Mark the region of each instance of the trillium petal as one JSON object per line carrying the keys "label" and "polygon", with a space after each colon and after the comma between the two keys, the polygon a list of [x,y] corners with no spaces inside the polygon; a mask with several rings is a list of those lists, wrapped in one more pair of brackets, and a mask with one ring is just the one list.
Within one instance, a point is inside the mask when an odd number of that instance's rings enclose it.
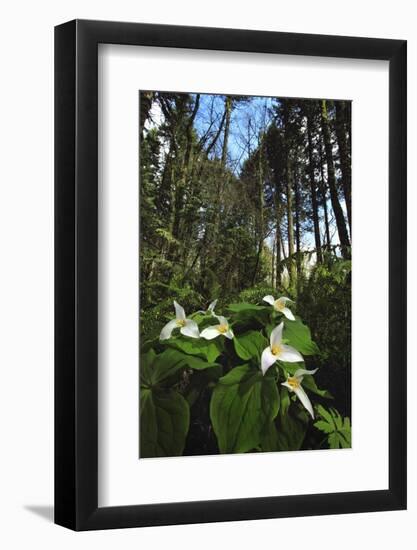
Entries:
{"label": "trillium petal", "polygon": [[159,337],[161,341],[162,340],[168,339],[170,338],[173,331],[178,325],[176,320],[170,320],[162,329]]}
{"label": "trillium petal", "polygon": [[234,334],[232,330],[230,328],[225,334],[224,332],[224,336],[228,338],[228,339],[232,339],[234,338]]}
{"label": "trillium petal", "polygon": [[281,311],[284,315],[287,318],[292,321],[295,321],[295,318],[292,312],[289,308],[286,307],[281,310]]}
{"label": "trillium petal", "polygon": [[301,368],[294,372],[294,377],[301,377],[305,375],[314,375],[318,370],[318,368],[317,368],[313,370],[307,370]]}
{"label": "trillium petal", "polygon": [[185,322],[185,326],[183,326],[180,330],[180,331],[183,335],[188,336],[194,338],[199,338],[200,336],[199,330],[198,326],[196,322],[190,319],[186,319]]}
{"label": "trillium petal", "polygon": [[216,300],[215,300],[209,304],[208,309],[208,311],[213,312],[218,300],[217,298]]}
{"label": "trillium petal", "polygon": [[288,382],[284,382],[282,383],[281,384],[281,385],[287,387],[292,393],[293,389],[289,383]]}
{"label": "trillium petal", "polygon": [[179,320],[185,320],[186,318],[185,312],[183,307],[179,305],[176,301],[174,301],[174,305],[176,314],[176,319]]}
{"label": "trillium petal", "polygon": [[220,332],[218,331],[217,326],[212,326],[204,329],[200,334],[201,337],[208,340],[211,340],[219,336]]}
{"label": "trillium petal", "polygon": [[287,301],[294,303],[293,300],[290,299],[290,298],[283,296],[284,297],[280,297],[279,300],[281,300],[283,302],[289,302]]}
{"label": "trillium petal", "polygon": [[261,369],[264,376],[265,374],[270,367],[271,366],[276,362],[277,358],[274,354],[272,354],[270,347],[268,347],[263,350],[261,358]]}
{"label": "trillium petal", "polygon": [[264,297],[263,300],[264,301],[271,305],[274,305],[275,300],[273,296],[272,295],[268,295]]}
{"label": "trillium petal", "polygon": [[273,329],[270,336],[270,344],[271,348],[279,345],[282,339],[282,334],[284,325],[282,321],[278,326]]}
{"label": "trillium petal", "polygon": [[218,315],[214,316],[218,319],[220,325],[224,325],[228,326],[228,320],[223,316],[219,316]]}
{"label": "trillium petal", "polygon": [[285,362],[303,362],[304,360],[301,354],[294,348],[288,345],[283,345],[283,343],[280,347],[280,351],[278,355],[278,359]]}
{"label": "trillium petal", "polygon": [[299,387],[294,389],[294,391],[297,396],[305,408],[309,413],[311,416],[313,420],[314,418],[314,413],[312,405],[309,398],[308,397],[304,390],[300,385]]}

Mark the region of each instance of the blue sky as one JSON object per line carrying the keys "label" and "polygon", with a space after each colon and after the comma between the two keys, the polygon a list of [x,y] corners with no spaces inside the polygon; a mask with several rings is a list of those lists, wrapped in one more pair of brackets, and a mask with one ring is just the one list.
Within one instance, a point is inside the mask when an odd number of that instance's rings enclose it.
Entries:
{"label": "blue sky", "polygon": [[[232,112],[231,119],[231,128],[228,146],[228,163],[237,176],[244,161],[248,156],[248,142],[252,150],[256,149],[259,130],[267,125],[271,120],[271,108],[275,99],[268,97],[247,97],[248,101],[243,103],[236,104]],[[195,122],[195,128],[200,136],[206,132],[212,119],[211,110],[217,115],[217,124],[213,124],[213,132],[217,129],[223,115],[225,96],[216,96],[209,94],[201,94],[200,99],[200,107]],[[218,143],[219,151],[222,143],[222,135]]]}

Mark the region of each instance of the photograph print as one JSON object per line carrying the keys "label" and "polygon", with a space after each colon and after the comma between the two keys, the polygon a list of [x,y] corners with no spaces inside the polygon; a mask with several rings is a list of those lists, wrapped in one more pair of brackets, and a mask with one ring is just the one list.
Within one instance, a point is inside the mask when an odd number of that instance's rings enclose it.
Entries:
{"label": "photograph print", "polygon": [[139,412],[139,458],[336,449],[351,448],[351,255],[352,251],[351,160],[351,101],[344,99],[311,99],[141,90],[139,94],[139,285],[140,289]]}

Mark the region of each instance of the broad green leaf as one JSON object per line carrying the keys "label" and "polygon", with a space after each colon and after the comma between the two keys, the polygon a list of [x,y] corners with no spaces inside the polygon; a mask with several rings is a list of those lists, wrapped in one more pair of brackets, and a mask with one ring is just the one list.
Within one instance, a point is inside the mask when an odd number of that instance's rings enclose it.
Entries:
{"label": "broad green leaf", "polygon": [[211,363],[197,356],[188,355],[178,350],[172,348],[168,348],[158,355],[155,354],[154,350],[151,350],[141,356],[141,361],[140,365],[141,377],[142,382],[146,385],[153,386],[173,375],[181,368],[189,368],[199,370],[210,368],[217,365],[217,363]]}
{"label": "broad green leaf", "polygon": [[156,356],[154,349],[150,349],[140,355],[140,376],[141,382],[147,385],[151,385],[152,375],[152,367],[154,363]]}
{"label": "broad green leaf", "polygon": [[153,363],[152,368],[153,372],[151,378],[152,384],[156,384],[169,377],[176,373],[180,369],[184,367],[184,361],[182,355],[174,351],[176,350],[166,349],[161,354],[157,355]]}
{"label": "broad green leaf", "polygon": [[166,345],[190,355],[194,355],[206,359],[210,363],[214,362],[220,354],[220,349],[216,342],[205,340],[201,338],[200,339],[188,338],[173,338],[166,341]]}
{"label": "broad green leaf", "polygon": [[299,403],[296,401],[288,408],[287,413],[279,416],[276,423],[277,433],[277,450],[286,451],[292,451],[299,450],[302,446],[306,433],[308,425],[308,416],[304,409],[301,409]]}
{"label": "broad green leaf", "polygon": [[152,348],[156,346],[159,342],[159,338],[155,338],[148,340],[144,341],[141,345],[141,353],[143,354],[147,352]]}
{"label": "broad green leaf", "polygon": [[220,364],[212,362],[208,362],[204,360],[197,356],[185,355],[183,359],[184,365],[185,367],[190,368],[194,370],[202,370],[211,368],[220,366],[218,365]]}
{"label": "broad green leaf", "polygon": [[182,455],[186,437],[189,427],[189,407],[186,400],[178,393],[173,390],[166,392],[159,392],[149,388],[141,388],[140,395],[140,458],[170,456],[178,456]]}
{"label": "broad green leaf", "polygon": [[253,369],[248,364],[233,369],[225,376],[220,379],[213,392],[210,407],[210,415],[214,431],[217,437],[220,453],[240,453],[249,451],[259,445],[262,433],[265,428],[277,415],[279,408],[279,395],[275,381],[272,376],[262,376],[260,370]]}
{"label": "broad green leaf", "polygon": [[180,354],[174,350],[168,349],[157,355],[154,350],[150,350],[141,356],[140,365],[140,371],[142,383],[149,386],[153,386],[176,373],[181,368],[184,366],[183,354]]}
{"label": "broad green leaf", "polygon": [[261,325],[265,325],[270,316],[272,308],[246,303],[239,303],[237,304],[232,304],[228,307],[228,311],[232,314],[233,325],[238,324],[238,325],[251,323],[253,325],[254,322]]}
{"label": "broad green leaf", "polygon": [[283,386],[280,386],[280,396],[281,400],[280,415],[282,416],[286,414],[287,414],[291,402],[290,399],[290,394],[287,388]]}
{"label": "broad green leaf", "polygon": [[302,446],[306,434],[309,417],[296,401],[291,403],[290,395],[285,387],[280,390],[281,400],[279,413],[276,419],[267,426],[262,434],[261,444],[262,450],[266,452],[281,451],[292,451],[299,450]]}
{"label": "broad green leaf", "polygon": [[268,423],[263,431],[261,435],[261,445],[262,451],[267,452],[273,452],[279,450],[278,439],[278,435],[275,423],[275,421],[271,421],[273,422]]}
{"label": "broad green leaf", "polygon": [[312,340],[310,330],[307,326],[303,324],[299,318],[294,321],[285,320],[284,325],[283,338],[287,340],[288,344],[292,346],[304,355],[315,355],[319,354],[319,350],[316,344]]}
{"label": "broad green leaf", "polygon": [[268,346],[268,342],[264,336],[259,332],[255,331],[251,331],[238,336],[235,335],[233,341],[236,353],[241,359],[246,360],[255,359],[260,361],[261,355],[263,350]]}

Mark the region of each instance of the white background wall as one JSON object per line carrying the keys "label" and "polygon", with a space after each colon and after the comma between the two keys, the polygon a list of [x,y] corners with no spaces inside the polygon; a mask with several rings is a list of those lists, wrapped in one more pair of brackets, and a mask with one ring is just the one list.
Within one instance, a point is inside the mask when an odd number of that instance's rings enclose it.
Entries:
{"label": "white background wall", "polygon": [[153,528],[76,534],[52,524],[53,474],[53,110],[53,26],[70,19],[81,18],[246,28],[313,33],[335,34],[408,39],[409,57],[409,280],[409,328],[410,350],[416,338],[416,248],[417,218],[413,209],[417,201],[415,155],[416,148],[417,40],[413,3],[405,0],[369,2],[352,0],[338,4],[332,0],[296,0],[284,2],[211,0],[207,2],[162,0],[149,3],[124,0],[41,0],[34,2],[16,0],[3,5],[1,12],[0,157],[0,280],[0,526],[0,547],[7,549],[24,548],[67,549],[76,547],[174,549],[196,548],[200,550],[232,546],[243,549],[266,546],[320,549],[363,548],[366,543],[384,550],[402,542],[417,540],[414,527],[417,520],[416,475],[417,454],[416,435],[417,401],[413,396],[417,383],[415,353],[409,353],[409,511],[402,512]]}

